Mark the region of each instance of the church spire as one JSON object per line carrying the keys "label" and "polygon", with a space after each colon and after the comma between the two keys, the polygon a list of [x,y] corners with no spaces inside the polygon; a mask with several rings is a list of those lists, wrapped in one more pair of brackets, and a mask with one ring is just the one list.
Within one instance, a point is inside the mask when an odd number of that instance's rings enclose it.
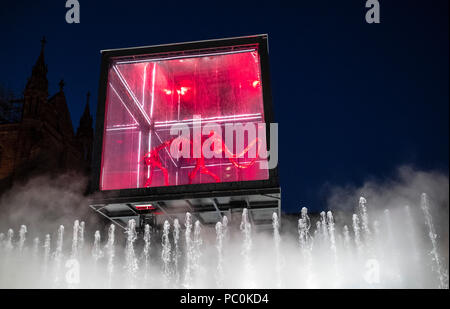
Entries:
{"label": "church spire", "polygon": [[92,154],[93,134],[93,129],[92,125],[93,121],[90,112],[89,104],[90,96],[89,91],[86,96],[86,103],[84,111],[82,116],[80,120],[79,126],[76,133],[76,137],[80,145],[80,149],[84,159],[85,159],[89,167]]}
{"label": "church spire", "polygon": [[45,63],[44,53],[46,40],[44,36],[41,41],[41,49],[40,54],[34,66],[33,67],[31,75],[27,83],[25,88],[24,95],[38,95],[45,100],[48,96],[48,89],[47,70],[47,66]]}
{"label": "church spire", "polygon": [[65,85],[65,83],[63,79],[61,79],[59,83],[60,91],[61,92],[63,92],[63,89]]}
{"label": "church spire", "polygon": [[82,118],[83,117],[91,117],[90,114],[90,109],[89,105],[90,97],[91,96],[90,92],[87,92],[86,99],[86,103],[85,108],[83,114]]}
{"label": "church spire", "polygon": [[43,54],[45,45],[47,42],[45,36],[43,36],[43,38],[41,40],[41,54]]}
{"label": "church spire", "polygon": [[85,135],[86,136],[91,136],[93,135],[93,131],[92,125],[93,121],[90,112],[89,102],[90,98],[90,92],[88,92],[86,96],[86,103],[84,111],[80,120],[79,126],[77,132],[77,136]]}
{"label": "church spire", "polygon": [[29,77],[23,93],[24,97],[23,118],[36,118],[40,113],[42,106],[46,101],[47,103],[48,94],[47,66],[45,62],[44,56],[44,52],[46,41],[44,36],[41,41],[41,50],[38,58],[34,66],[33,65],[31,76]]}

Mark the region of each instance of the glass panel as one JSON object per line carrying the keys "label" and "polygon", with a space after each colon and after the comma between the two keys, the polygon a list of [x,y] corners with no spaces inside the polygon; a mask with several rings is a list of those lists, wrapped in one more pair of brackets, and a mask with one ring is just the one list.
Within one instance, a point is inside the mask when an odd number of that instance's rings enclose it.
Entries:
{"label": "glass panel", "polygon": [[[264,115],[259,58],[257,46],[249,48],[219,53],[200,51],[194,55],[185,56],[165,54],[165,57],[150,56],[146,58],[129,60],[115,59],[111,64],[108,74],[105,126],[104,132],[100,186],[101,190],[108,190],[132,188],[182,185],[198,183],[262,180],[268,179],[268,170],[262,167],[265,160],[260,158],[260,149],[265,149],[265,130],[257,131],[258,124],[264,123]],[[237,133],[231,134],[225,132],[237,123],[250,130],[239,139]],[[184,125],[186,130],[170,135],[171,127]],[[177,157],[176,148],[189,151],[187,156]],[[209,158],[207,152],[214,150],[215,157]],[[207,146],[211,142],[216,142],[214,146]]]}

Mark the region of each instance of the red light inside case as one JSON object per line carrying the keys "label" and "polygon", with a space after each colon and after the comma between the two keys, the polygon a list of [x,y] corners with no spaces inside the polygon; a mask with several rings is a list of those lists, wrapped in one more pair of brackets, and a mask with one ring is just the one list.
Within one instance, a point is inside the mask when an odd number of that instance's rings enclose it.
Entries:
{"label": "red light inside case", "polygon": [[[117,59],[112,62],[108,74],[108,78],[100,185],[101,190],[184,185],[202,183],[248,181],[269,179],[268,170],[262,168],[260,163],[267,160],[256,157],[250,157],[250,149],[256,148],[265,135],[254,138],[244,135],[244,152],[238,157],[237,144],[225,139],[225,126],[229,124],[255,125],[265,123],[259,57],[257,46],[245,50],[232,51],[220,54],[208,53],[201,53],[180,59],[166,55],[167,58],[152,58],[136,60],[125,60]],[[229,156],[225,156],[225,149],[221,158],[206,158],[200,150],[201,158],[176,158],[171,154],[170,147],[175,137],[170,134],[170,128],[174,125],[186,125],[191,133],[189,143],[192,152],[197,151],[199,147],[194,147],[194,116],[201,116],[202,125],[216,124],[222,128],[222,135],[216,138],[226,143]],[[200,137],[201,145],[208,138],[207,134]]]}
{"label": "red light inside case", "polygon": [[149,204],[151,205],[135,205],[136,210],[140,211],[143,210],[152,210],[156,209],[153,205]]}

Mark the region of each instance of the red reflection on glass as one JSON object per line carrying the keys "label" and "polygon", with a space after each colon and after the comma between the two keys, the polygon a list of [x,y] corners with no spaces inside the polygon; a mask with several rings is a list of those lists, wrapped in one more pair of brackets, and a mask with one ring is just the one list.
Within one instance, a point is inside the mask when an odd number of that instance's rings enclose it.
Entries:
{"label": "red reflection on glass", "polygon": [[150,205],[135,205],[136,210],[140,211],[143,210],[152,210],[156,209],[153,205],[149,204]]}

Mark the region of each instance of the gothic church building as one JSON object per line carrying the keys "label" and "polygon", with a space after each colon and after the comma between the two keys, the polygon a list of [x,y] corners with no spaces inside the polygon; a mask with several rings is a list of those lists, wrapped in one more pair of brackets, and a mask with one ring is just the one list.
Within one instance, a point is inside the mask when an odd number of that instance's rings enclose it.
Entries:
{"label": "gothic church building", "polygon": [[71,118],[64,92],[64,84],[61,80],[59,91],[50,97],[48,91],[47,68],[44,57],[45,38],[43,39],[40,54],[32,70],[23,92],[23,97],[19,99],[22,109],[21,118],[17,121],[0,124],[0,192],[10,187],[14,183],[26,180],[35,175],[49,174],[53,175],[68,172],[76,172],[80,174],[85,174],[89,173],[92,151],[93,136],[92,119],[89,108],[89,93],[87,96],[86,105],[77,129],[74,133]]}

